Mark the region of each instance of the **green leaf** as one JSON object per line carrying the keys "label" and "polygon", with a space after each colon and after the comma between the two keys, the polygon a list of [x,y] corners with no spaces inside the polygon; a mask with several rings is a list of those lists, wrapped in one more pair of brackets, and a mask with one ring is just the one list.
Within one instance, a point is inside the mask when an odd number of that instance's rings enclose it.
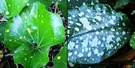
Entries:
{"label": "green leaf", "polygon": [[56,56],[53,60],[54,66],[54,68],[67,68],[67,45],[64,45],[64,46]]}
{"label": "green leaf", "polygon": [[54,1],[52,0],[29,0],[29,4],[31,4],[37,1],[38,1],[45,5],[46,7],[47,10],[48,8],[48,6],[49,8]]}
{"label": "green leaf", "polygon": [[122,6],[128,5],[127,4],[131,1],[129,0],[117,0],[115,6],[114,7],[115,9],[122,8]]}
{"label": "green leaf", "polygon": [[[39,2],[36,2],[34,3],[28,7],[22,12],[17,16],[12,19],[9,20],[7,25],[5,29],[5,36],[4,42],[7,47],[11,50],[15,50],[14,58],[15,62],[15,63],[19,63],[23,64],[26,68],[34,68],[32,67],[39,68],[41,66],[45,65],[48,61],[48,49],[52,46],[62,43],[65,39],[65,33],[63,24],[61,19],[59,15],[57,14],[51,13],[44,9],[42,9],[46,7],[45,6]],[[26,61],[21,61],[25,59],[30,59]],[[30,58],[30,56],[33,56],[33,59]],[[39,62],[40,63],[36,63],[38,60],[39,60]],[[39,59],[41,59],[40,61]],[[25,55],[26,54],[28,55]],[[40,62],[41,61],[43,62]]]}
{"label": "green leaf", "polygon": [[29,68],[38,68],[45,65],[45,63],[46,65],[49,60],[48,56],[48,52],[45,50],[48,50],[48,47],[44,46],[44,47],[37,49],[39,50],[34,50],[30,45],[26,44],[24,45],[22,45],[16,49],[13,57],[14,58],[14,62],[16,63],[23,64],[24,67]]}
{"label": "green leaf", "polygon": [[133,15],[135,14],[135,10],[132,10],[134,11],[130,14]]}
{"label": "green leaf", "polygon": [[88,5],[101,4],[108,3],[108,0],[68,0],[68,8],[70,9],[74,8],[78,8],[83,5],[84,2],[87,6]]}
{"label": "green leaf", "polygon": [[84,4],[84,5],[80,7],[77,9],[73,9],[69,11],[68,12],[68,49],[68,60],[69,64],[73,63],[74,64],[93,64],[98,63],[111,56],[117,52],[117,50],[121,48],[124,44],[128,42],[131,36],[130,30],[130,26],[128,17],[124,14],[120,12],[119,13],[113,10],[110,6],[103,4],[90,5],[88,6]]}
{"label": "green leaf", "polygon": [[132,38],[130,40],[130,45],[134,50],[135,48],[135,32],[132,36]]}
{"label": "green leaf", "polygon": [[3,41],[4,39],[4,34],[6,23],[7,22],[1,22],[0,25],[0,41]]}
{"label": "green leaf", "polygon": [[0,13],[2,13],[4,17],[9,18],[13,17],[19,14],[21,11],[25,6],[29,0],[22,0],[24,1],[20,0],[0,0],[0,6],[1,10],[0,8]]}
{"label": "green leaf", "polygon": [[67,10],[68,12],[67,7],[67,0],[60,0],[59,3],[59,5],[60,9],[65,17],[67,17]]}

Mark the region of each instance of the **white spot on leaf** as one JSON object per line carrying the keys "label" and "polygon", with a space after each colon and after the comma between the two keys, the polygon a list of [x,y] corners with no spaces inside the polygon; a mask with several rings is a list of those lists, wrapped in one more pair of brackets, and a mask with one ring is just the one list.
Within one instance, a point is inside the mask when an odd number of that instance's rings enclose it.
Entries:
{"label": "white spot on leaf", "polygon": [[6,11],[6,15],[10,14],[8,13],[10,12]]}
{"label": "white spot on leaf", "polygon": [[84,54],[80,53],[79,52],[78,57],[82,57],[83,55]]}
{"label": "white spot on leaf", "polygon": [[86,55],[89,57],[91,56],[91,51],[88,51],[90,52]]}
{"label": "white spot on leaf", "polygon": [[73,42],[69,42],[68,47],[69,50],[72,50],[75,45],[75,43]]}
{"label": "white spot on leaf", "polygon": [[98,38],[96,37],[92,40],[91,45],[92,46],[97,46],[98,44]]}
{"label": "white spot on leaf", "polygon": [[90,26],[90,23],[86,17],[82,17],[84,18],[79,18],[80,22],[82,22],[82,23],[84,27],[85,28],[89,30],[92,30],[92,26]]}
{"label": "white spot on leaf", "polygon": [[94,52],[94,54],[98,54],[98,49],[95,49]]}
{"label": "white spot on leaf", "polygon": [[84,16],[84,12],[80,12],[78,15],[81,17],[83,14]]}

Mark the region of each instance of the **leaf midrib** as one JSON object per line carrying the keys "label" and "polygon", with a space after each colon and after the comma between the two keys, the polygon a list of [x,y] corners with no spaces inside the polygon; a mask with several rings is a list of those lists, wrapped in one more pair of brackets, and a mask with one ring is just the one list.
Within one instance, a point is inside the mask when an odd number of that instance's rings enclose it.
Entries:
{"label": "leaf midrib", "polygon": [[106,27],[103,29],[101,28],[96,30],[92,30],[85,32],[83,32],[79,34],[73,36],[73,34],[70,38],[69,36],[69,40],[67,41],[69,41],[74,38],[77,37],[87,34],[94,32],[99,31],[99,32],[103,30],[110,30],[112,28],[116,29],[121,28],[121,29],[123,28],[127,28],[127,29],[132,27],[123,27],[119,26],[115,26],[113,27]]}

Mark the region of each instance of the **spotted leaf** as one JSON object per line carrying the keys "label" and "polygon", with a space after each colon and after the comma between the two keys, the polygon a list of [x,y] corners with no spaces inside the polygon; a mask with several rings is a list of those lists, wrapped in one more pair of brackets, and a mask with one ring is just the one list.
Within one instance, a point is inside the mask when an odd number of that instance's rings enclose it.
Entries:
{"label": "spotted leaf", "polygon": [[2,13],[4,17],[9,18],[10,18],[14,16],[18,15],[25,6],[29,0],[22,0],[24,1],[20,0],[0,0],[0,6],[1,10],[0,8],[0,13]]}
{"label": "spotted leaf", "polygon": [[15,51],[14,58],[15,63],[19,63],[24,65],[27,68],[39,68],[39,67],[44,65],[49,61],[48,56],[48,49],[52,46],[61,43],[65,40],[65,33],[61,18],[59,18],[61,17],[57,14],[52,13],[42,8],[45,8],[44,5],[39,2],[35,2],[28,7],[22,12],[17,16],[11,19],[10,18],[7,25],[6,25],[4,38],[4,42],[7,47],[11,50]]}
{"label": "spotted leaf", "polygon": [[73,8],[77,8],[81,6],[82,6],[83,3],[90,5],[92,5],[100,3],[107,3],[107,0],[82,0],[84,1],[80,0],[68,0],[68,7],[69,9]]}
{"label": "spotted leaf", "polygon": [[91,64],[98,63],[107,58],[111,56],[115,53],[116,53],[118,49],[122,47],[125,43],[129,41],[131,35],[130,34],[130,29],[127,27],[131,26],[127,23],[129,23],[129,21],[126,15],[122,13],[118,13],[112,9],[107,5],[101,4],[86,6],[88,5],[82,4],[84,5],[77,9],[73,9],[68,12],[68,40],[68,59],[69,63],[86,64]]}

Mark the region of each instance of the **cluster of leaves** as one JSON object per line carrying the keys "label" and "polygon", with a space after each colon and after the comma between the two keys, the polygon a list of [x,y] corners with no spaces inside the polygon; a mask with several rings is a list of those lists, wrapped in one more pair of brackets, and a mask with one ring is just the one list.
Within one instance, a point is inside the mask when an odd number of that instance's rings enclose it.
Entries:
{"label": "cluster of leaves", "polygon": [[[48,8],[54,1],[57,6],[60,5],[60,8],[65,17],[66,15],[66,6],[65,4],[67,3],[66,0],[59,1],[43,0],[22,0],[0,0],[0,13],[9,21],[5,22],[2,22],[0,25],[0,41],[4,41],[4,43],[9,50],[14,51],[14,56],[13,54],[14,61],[16,64],[18,63],[23,65],[24,67],[29,68],[38,68],[45,65],[49,61],[48,52],[49,54],[49,49],[50,47],[60,43],[64,42],[65,38],[65,32],[64,28],[60,15],[56,14],[57,13],[52,13],[46,10],[46,8]],[[58,67],[57,64],[57,62],[61,62],[65,64],[62,65],[66,66],[65,61],[66,63],[65,56],[60,56],[66,54],[66,50],[64,46],[61,51],[63,52],[57,55],[62,57],[62,59],[61,61],[61,58],[55,58],[54,61],[55,66]]]}

